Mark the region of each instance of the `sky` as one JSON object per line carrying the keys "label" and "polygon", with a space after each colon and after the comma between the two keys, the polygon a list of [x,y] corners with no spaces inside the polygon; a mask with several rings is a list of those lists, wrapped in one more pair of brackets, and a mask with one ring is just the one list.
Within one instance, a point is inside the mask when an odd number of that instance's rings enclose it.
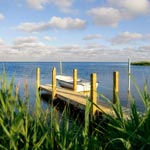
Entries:
{"label": "sky", "polygon": [[79,62],[84,61],[96,61],[100,62],[109,61],[127,61],[129,57],[133,61],[150,60],[150,0],[0,0],[0,61],[71,61],[75,61]]}

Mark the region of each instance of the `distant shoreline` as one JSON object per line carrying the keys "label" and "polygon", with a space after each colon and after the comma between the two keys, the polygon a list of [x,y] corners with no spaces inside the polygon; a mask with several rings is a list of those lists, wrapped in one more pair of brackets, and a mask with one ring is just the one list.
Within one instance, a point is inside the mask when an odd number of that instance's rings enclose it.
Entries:
{"label": "distant shoreline", "polygon": [[150,66],[150,61],[140,61],[138,62],[131,62],[131,65],[135,65],[146,66]]}

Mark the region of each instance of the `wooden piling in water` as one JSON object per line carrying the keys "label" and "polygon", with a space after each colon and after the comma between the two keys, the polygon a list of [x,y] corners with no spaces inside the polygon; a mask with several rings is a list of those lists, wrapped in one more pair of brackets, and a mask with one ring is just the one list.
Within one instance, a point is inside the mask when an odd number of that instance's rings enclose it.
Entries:
{"label": "wooden piling in water", "polygon": [[52,71],[52,100],[54,100],[56,96],[56,68],[54,67]]}
{"label": "wooden piling in water", "polygon": [[128,58],[128,96],[130,93],[130,89],[131,85],[130,87],[130,81],[131,71],[131,67],[130,58]]}
{"label": "wooden piling in water", "polygon": [[117,71],[113,73],[113,103],[115,104],[117,102],[117,98],[119,94],[119,72]]}
{"label": "wooden piling in water", "polygon": [[73,90],[76,91],[77,91],[77,69],[73,69]]}
{"label": "wooden piling in water", "polygon": [[60,75],[62,75],[62,62],[60,60]]}
{"label": "wooden piling in water", "polygon": [[40,85],[40,68],[36,68],[36,88],[39,89]]}
{"label": "wooden piling in water", "polygon": [[92,103],[91,110],[91,117],[93,118],[95,115],[97,109],[95,105],[93,104],[97,104],[97,90],[96,85],[97,81],[97,77],[96,73],[92,73],[91,76],[91,92],[90,90],[91,94],[91,99]]}

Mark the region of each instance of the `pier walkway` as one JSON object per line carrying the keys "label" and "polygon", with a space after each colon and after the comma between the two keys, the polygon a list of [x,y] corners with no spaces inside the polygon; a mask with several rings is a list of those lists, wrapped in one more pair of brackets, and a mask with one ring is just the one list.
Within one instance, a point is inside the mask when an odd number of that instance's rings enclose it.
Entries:
{"label": "pier walkway", "polygon": [[[62,100],[66,102],[68,102],[76,107],[77,107],[84,110],[85,108],[87,99],[88,99],[90,98],[83,93],[77,92],[75,92],[75,91],[60,87],[56,87],[56,94],[55,98],[57,99],[57,98]],[[104,103],[105,102],[99,102],[99,100],[97,104],[101,111],[107,113],[112,113],[112,112],[111,108]],[[50,93],[51,95],[52,93],[52,86],[51,84],[48,84],[44,85],[40,85],[39,87],[41,91],[45,91]]]}

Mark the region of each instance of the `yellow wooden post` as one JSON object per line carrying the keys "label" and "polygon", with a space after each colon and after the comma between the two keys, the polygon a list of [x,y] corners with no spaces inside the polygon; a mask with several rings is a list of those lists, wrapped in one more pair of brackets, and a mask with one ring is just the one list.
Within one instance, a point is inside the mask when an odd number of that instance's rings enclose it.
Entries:
{"label": "yellow wooden post", "polygon": [[73,90],[76,91],[77,91],[77,69],[73,69]]}
{"label": "yellow wooden post", "polygon": [[96,104],[97,104],[97,90],[96,85],[97,81],[97,77],[96,73],[92,73],[94,74],[91,74],[91,98],[92,104],[91,109],[91,117],[93,118],[95,114],[97,109],[95,105],[93,105],[93,103]]}
{"label": "yellow wooden post", "polygon": [[54,100],[56,96],[56,68],[54,67],[52,71],[52,100]]}
{"label": "yellow wooden post", "polygon": [[39,89],[40,85],[40,68],[36,68],[36,88]]}
{"label": "yellow wooden post", "polygon": [[113,73],[113,103],[115,104],[117,102],[117,98],[119,93],[119,72],[117,71]]}

